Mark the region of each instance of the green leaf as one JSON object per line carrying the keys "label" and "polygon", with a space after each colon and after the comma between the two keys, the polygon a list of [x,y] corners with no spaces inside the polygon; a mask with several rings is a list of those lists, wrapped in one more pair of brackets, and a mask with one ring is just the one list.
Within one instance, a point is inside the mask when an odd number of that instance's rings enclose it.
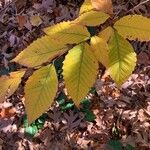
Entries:
{"label": "green leaf", "polygon": [[61,105],[61,110],[64,111],[66,111],[72,108],[73,108],[74,104],[75,103],[70,102],[69,103],[65,103],[62,107]]}
{"label": "green leaf", "polygon": [[123,150],[121,142],[118,140],[109,140],[107,144],[107,145],[109,149],[110,150]]}
{"label": "green leaf", "polygon": [[109,42],[109,50],[110,48],[109,55],[109,59],[110,63],[109,65],[109,69],[108,69],[112,78],[116,83],[119,87],[120,86],[127,80],[134,70],[134,69],[136,65],[136,55],[133,48],[131,44],[116,32],[115,31],[111,38]]}
{"label": "green leaf", "polygon": [[38,132],[38,128],[36,127],[35,122],[33,123],[29,126],[26,114],[23,118],[23,123],[25,130],[25,135],[29,136],[30,137],[34,137],[34,135]]}
{"label": "green leaf", "polygon": [[58,95],[57,99],[57,103],[58,102],[60,106],[64,105],[66,100],[67,100],[67,96],[62,92]]}
{"label": "green leaf", "polygon": [[85,98],[85,100],[84,98],[81,102],[83,109],[89,109],[91,104],[90,100]]}
{"label": "green leaf", "polygon": [[119,34],[125,38],[127,38],[131,40],[135,40],[137,39],[141,41],[150,41],[150,19],[146,17],[139,15],[128,15],[123,17],[114,24],[114,28],[118,31]]}
{"label": "green leaf", "polygon": [[64,53],[68,50],[68,48],[62,44],[57,41],[52,40],[52,38],[47,36],[43,36],[43,37],[38,39],[35,41],[30,45],[23,51],[18,55],[11,61],[14,61],[24,66],[30,67],[34,67],[39,66],[44,63],[48,61],[50,61],[56,57],[63,54]]}
{"label": "green leaf", "polygon": [[[68,100],[67,96],[63,92],[60,93],[57,99],[57,101],[59,104],[62,111],[66,111],[70,109],[73,108],[74,104],[72,101]],[[68,100],[68,101],[67,101]]]}
{"label": "green leaf", "polygon": [[95,87],[92,87],[89,92],[90,93],[94,95],[96,95],[97,94],[96,89]]}
{"label": "green leaf", "polygon": [[91,111],[88,109],[83,109],[82,111],[85,115],[85,120],[91,122],[93,122],[96,118],[95,114]]}
{"label": "green leaf", "polygon": [[134,147],[128,144],[126,146],[126,150],[136,150]]}
{"label": "green leaf", "polygon": [[95,81],[98,71],[98,64],[91,50],[90,51],[90,47],[87,43],[83,43],[81,44],[80,44],[71,49],[67,55],[64,61],[63,70],[63,74],[65,82],[66,87],[69,95],[71,96],[74,101],[76,105],[79,105],[82,99],[86,96],[90,89],[93,85]]}
{"label": "green leaf", "polygon": [[37,126],[30,126],[26,128],[25,129],[25,134],[26,134],[31,137],[35,137],[34,136],[38,131],[38,130]]}
{"label": "green leaf", "polygon": [[43,67],[33,73],[34,74],[30,77],[26,83],[25,90],[25,106],[28,118],[29,123],[31,123],[44,113],[44,112],[48,110],[48,109],[51,105],[55,97],[57,91],[58,85],[58,81],[56,72],[54,66],[50,64],[50,65]]}

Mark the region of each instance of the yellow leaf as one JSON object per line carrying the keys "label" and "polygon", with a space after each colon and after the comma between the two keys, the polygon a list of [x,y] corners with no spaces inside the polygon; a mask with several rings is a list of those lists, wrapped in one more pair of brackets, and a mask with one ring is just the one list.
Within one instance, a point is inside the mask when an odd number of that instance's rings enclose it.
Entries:
{"label": "yellow leaf", "polygon": [[88,31],[85,26],[84,26],[77,24],[72,23],[74,22],[69,22],[70,21],[66,22],[62,22],[52,26],[44,29],[44,32],[52,38],[60,43],[65,44],[72,44],[81,42],[86,40],[89,39],[90,35]]}
{"label": "yellow leaf", "polygon": [[106,41],[107,43],[111,37],[113,33],[113,30],[110,26],[100,32],[98,35],[98,37],[99,37]]}
{"label": "yellow leaf", "polygon": [[109,14],[113,14],[113,11],[112,0],[91,0],[92,6],[97,10],[102,11]]}
{"label": "yellow leaf", "polygon": [[91,39],[90,44],[92,48],[95,55],[95,56],[99,62],[100,62],[107,68],[108,68],[109,62],[109,57],[108,44],[103,39],[98,37],[99,36],[93,36]]}
{"label": "yellow leaf", "polygon": [[80,14],[84,13],[93,9],[93,7],[91,1],[92,0],[85,0],[80,9],[79,15]]}
{"label": "yellow leaf", "polygon": [[91,26],[96,26],[101,24],[105,22],[109,17],[109,15],[103,12],[91,10],[92,11],[86,12],[84,13],[79,16],[74,22],[82,25]]}
{"label": "yellow leaf", "polygon": [[48,110],[48,109],[51,105],[55,97],[57,90],[58,86],[58,82],[57,75],[55,69],[56,68],[52,65],[48,65],[48,66],[43,67],[33,73],[33,74],[28,80],[26,83],[25,90],[25,106],[29,123],[31,123],[39,117],[46,111]]}
{"label": "yellow leaf", "polygon": [[42,18],[41,20],[40,16],[36,15],[34,15],[30,17],[30,21],[33,26],[37,26],[38,27],[41,23],[42,25]]}
{"label": "yellow leaf", "polygon": [[86,96],[90,89],[90,87],[92,87],[95,81],[97,75],[98,69],[98,65],[97,61],[96,61],[92,51],[91,52],[90,47],[87,43],[83,43],[81,44],[76,46],[70,50],[68,54],[67,54],[63,64],[63,74],[65,82],[66,87],[69,95],[71,96],[74,101],[76,105],[79,105],[82,99]]}
{"label": "yellow leaf", "polygon": [[122,18],[115,23],[114,27],[118,32],[121,35],[125,38],[127,38],[131,40],[135,40],[137,39],[141,41],[150,41],[150,19],[142,16],[140,15],[129,15],[127,16],[126,16]]}
{"label": "yellow leaf", "polygon": [[109,67],[109,72],[112,78],[117,84],[119,86],[121,86],[129,77],[132,73],[136,65],[136,55],[133,48],[131,44],[121,36],[115,31],[111,38],[109,42],[109,62],[110,60]]}
{"label": "yellow leaf", "polygon": [[14,93],[17,89],[21,81],[21,79],[23,76],[25,72],[26,71],[18,71],[10,73],[10,75],[8,76],[4,76],[0,77],[0,103],[4,101]]}
{"label": "yellow leaf", "polygon": [[24,66],[33,67],[39,66],[40,65],[48,61],[50,61],[57,56],[62,54],[66,52],[67,49],[68,48],[57,41],[52,40],[51,37],[47,36],[43,36],[45,37],[39,38],[39,39],[35,41],[30,45],[15,58],[11,61],[14,61]]}

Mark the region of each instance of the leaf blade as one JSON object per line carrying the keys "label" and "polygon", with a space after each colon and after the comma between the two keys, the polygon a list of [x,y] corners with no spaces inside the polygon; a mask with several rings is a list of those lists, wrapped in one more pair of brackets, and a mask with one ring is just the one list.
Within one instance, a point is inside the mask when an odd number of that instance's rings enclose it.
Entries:
{"label": "leaf blade", "polygon": [[113,30],[110,26],[108,27],[100,32],[99,31],[98,37],[99,37],[106,41],[107,42],[108,42],[113,33]]}
{"label": "leaf blade", "polygon": [[109,66],[109,70],[108,68],[110,74],[113,79],[117,84],[119,86],[121,86],[128,78],[132,73],[133,69],[134,70],[136,63],[136,55],[133,48],[131,44],[121,36],[115,31],[111,38],[109,42],[109,50],[110,48],[109,55],[110,62]]}
{"label": "leaf blade", "polygon": [[66,87],[70,96],[71,96],[74,101],[76,105],[79,105],[80,101],[84,98],[89,91],[90,87],[93,85],[96,78],[98,69],[98,64],[96,60],[95,62],[95,58],[93,55],[92,50],[91,52],[90,47],[87,43],[83,43],[76,46],[72,49],[69,52],[65,59],[63,67],[63,74],[65,82]]}
{"label": "leaf blade", "polygon": [[25,71],[18,71],[10,73],[10,75],[8,76],[2,76],[0,79],[0,84],[1,82],[0,87],[0,103],[3,102],[6,98],[7,96],[7,98],[11,96],[17,89],[21,81],[21,79],[25,73]]}
{"label": "leaf blade", "polygon": [[127,16],[126,16],[117,21],[114,25],[114,27],[118,32],[119,34],[125,38],[128,38],[130,40],[135,40],[137,39],[141,41],[150,41],[150,19],[142,16],[140,15],[129,15]]}
{"label": "leaf blade", "polygon": [[52,103],[57,91],[58,85],[58,81],[56,71],[53,65],[50,64],[50,65],[43,67],[33,73],[33,74],[28,80],[26,83],[25,90],[25,106],[29,122],[30,123],[31,123],[39,117],[45,112]]}
{"label": "leaf blade", "polygon": [[79,15],[80,14],[81,15],[82,14],[95,8],[92,6],[91,0],[85,0],[80,9]]}
{"label": "leaf blade", "polygon": [[109,15],[103,12],[92,10],[87,12],[86,12],[80,15],[74,22],[82,25],[91,26],[96,26],[101,24],[105,22],[109,17]]}
{"label": "leaf blade", "polygon": [[79,25],[80,24],[75,24],[72,22],[66,21],[68,22],[62,22],[50,27],[44,29],[44,32],[48,35],[53,39],[58,41],[60,43],[65,44],[63,45],[68,44],[73,44],[77,43],[76,44],[86,40],[90,37],[90,35],[88,31],[85,26]]}
{"label": "leaf blade", "polygon": [[93,36],[91,39],[90,44],[92,48],[95,55],[95,56],[99,62],[100,62],[107,68],[108,68],[109,62],[109,52],[108,45],[103,39],[98,37],[99,36]]}
{"label": "leaf blade", "polygon": [[67,47],[61,44],[56,41],[52,40],[50,37],[46,36],[43,37],[38,39],[31,44],[23,51],[12,60],[13,61],[20,64],[24,66],[30,67],[34,67],[39,66],[44,63],[48,61],[50,61],[57,56],[62,54],[66,52],[67,48]]}

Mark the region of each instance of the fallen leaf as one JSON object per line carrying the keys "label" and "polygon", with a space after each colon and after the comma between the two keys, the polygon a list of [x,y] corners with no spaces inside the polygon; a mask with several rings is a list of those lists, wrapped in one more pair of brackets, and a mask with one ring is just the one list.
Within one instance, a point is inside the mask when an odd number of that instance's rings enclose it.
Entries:
{"label": "fallen leaf", "polygon": [[35,15],[30,17],[30,21],[33,26],[37,26],[38,27],[41,23],[42,25],[42,19],[39,17],[41,16]]}
{"label": "fallen leaf", "polygon": [[27,21],[27,16],[23,15],[18,15],[17,18],[18,23],[20,28],[22,29],[26,23]]}
{"label": "fallen leaf", "polygon": [[0,111],[0,118],[8,118],[13,117],[16,113],[16,109],[14,107],[10,107],[8,108],[2,108]]}
{"label": "fallen leaf", "polygon": [[139,58],[137,60],[139,61],[136,63],[140,64],[144,64],[145,66],[150,64],[150,62],[149,55],[146,53],[145,52],[141,52],[137,57]]}

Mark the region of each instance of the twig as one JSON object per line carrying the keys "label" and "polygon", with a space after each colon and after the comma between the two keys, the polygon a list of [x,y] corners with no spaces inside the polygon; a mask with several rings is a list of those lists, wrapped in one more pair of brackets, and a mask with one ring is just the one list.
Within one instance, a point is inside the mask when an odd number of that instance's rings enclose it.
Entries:
{"label": "twig", "polygon": [[[134,10],[140,6],[144,4],[145,4],[150,1],[150,0],[146,0],[142,2],[141,2],[137,5],[132,8],[123,15],[125,15],[129,13],[129,12]],[[117,19],[119,15],[122,10],[121,10],[113,17],[116,18],[117,16]],[[126,3],[127,5],[130,1],[130,0]]]}
{"label": "twig", "polygon": [[127,13],[134,10],[140,6],[144,4],[145,4],[150,1],[150,0],[146,0],[142,2],[137,5],[129,10]]}

